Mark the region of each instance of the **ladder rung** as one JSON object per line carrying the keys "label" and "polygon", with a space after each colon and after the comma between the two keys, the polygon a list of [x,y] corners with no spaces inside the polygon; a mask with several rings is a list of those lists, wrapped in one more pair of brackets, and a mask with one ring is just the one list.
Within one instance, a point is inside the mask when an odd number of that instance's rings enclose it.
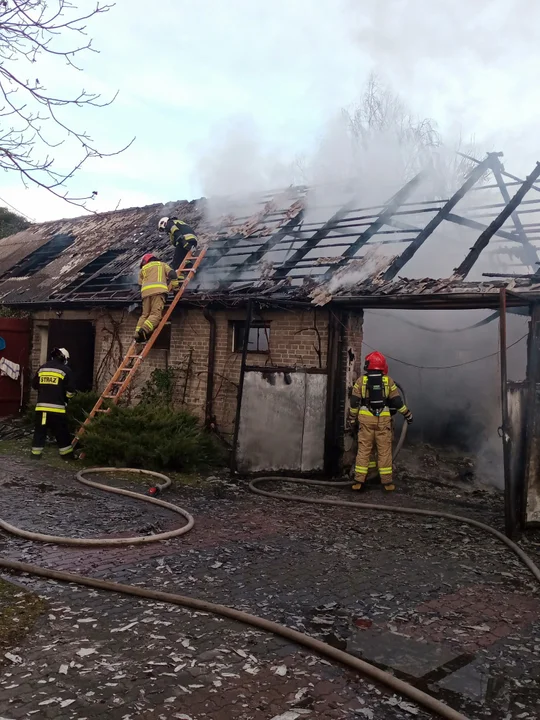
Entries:
{"label": "ladder rung", "polygon": [[[117,396],[109,394],[105,395],[106,394],[102,395],[102,398],[107,399],[113,399]],[[106,410],[102,411],[100,410],[97,411],[100,412],[106,412]]]}
{"label": "ladder rung", "polygon": [[111,383],[111,385],[120,385],[124,384],[125,380],[123,381],[116,381]]}

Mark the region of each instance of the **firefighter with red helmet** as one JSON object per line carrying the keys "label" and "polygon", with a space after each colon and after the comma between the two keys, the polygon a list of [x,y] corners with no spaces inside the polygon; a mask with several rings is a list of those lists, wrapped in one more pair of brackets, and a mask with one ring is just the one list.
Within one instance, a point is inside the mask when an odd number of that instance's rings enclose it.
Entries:
{"label": "firefighter with red helmet", "polygon": [[358,449],[355,465],[353,490],[362,490],[368,473],[372,451],[376,446],[378,470],[384,489],[389,492],[395,490],[392,474],[392,413],[400,412],[409,424],[414,420],[412,414],[405,404],[396,385],[388,373],[388,365],[384,355],[376,351],[367,355],[364,367],[365,372],[354,384],[350,405],[350,422],[358,426]]}
{"label": "firefighter with red helmet", "polygon": [[175,271],[167,264],[158,260],[152,253],[148,253],[143,256],[140,265],[140,270],[138,282],[141,287],[142,303],[142,314],[137,323],[134,338],[136,342],[146,342],[161,320],[168,292],[171,287],[177,286],[178,282]]}

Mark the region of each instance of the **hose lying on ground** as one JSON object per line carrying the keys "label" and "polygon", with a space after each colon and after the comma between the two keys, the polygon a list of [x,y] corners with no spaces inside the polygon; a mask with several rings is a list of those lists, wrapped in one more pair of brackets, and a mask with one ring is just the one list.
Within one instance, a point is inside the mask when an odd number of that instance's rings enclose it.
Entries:
{"label": "hose lying on ground", "polygon": [[[305,634],[263,618],[231,608],[194,598],[142,588],[54,570],[16,561],[0,558],[0,567],[63,582],[74,583],[94,588],[181,606],[226,617],[278,635],[351,668],[385,685],[393,691],[402,694],[431,711],[448,720],[468,720],[465,716],[424,692],[384,671],[352,655]],[[496,530],[487,525],[467,518],[446,513],[406,507],[390,506],[335,500],[310,498],[261,490],[257,485],[264,481],[274,480],[284,480],[284,478],[267,477],[254,480],[250,485],[250,489],[257,494],[274,498],[322,504],[440,517],[472,525],[490,533],[500,539],[514,551],[540,582],[540,571],[529,557],[518,546]],[[173,505],[136,493],[107,486],[84,479],[83,474],[99,472],[118,472],[118,468],[96,468],[78,472],[77,479],[84,484],[101,490],[131,497],[174,510],[188,519],[188,525],[173,532],[173,536],[186,533],[193,526],[194,520],[188,513]],[[44,542],[66,543],[70,540],[76,541],[68,544],[87,545],[133,544],[133,539],[104,540],[100,539],[72,539],[52,536],[24,531],[0,520],[0,527],[23,537]],[[286,481],[319,486],[323,485],[335,487],[350,484],[285,478]],[[169,533],[144,537],[144,542],[157,541]],[[170,486],[170,480],[162,475],[150,473],[167,481],[162,487]],[[144,472],[148,471],[127,470],[131,472]]]}
{"label": "hose lying on ground", "polygon": [[540,581],[540,569],[526,553],[515,543],[503,534],[491,526],[467,517],[439,511],[422,509],[405,506],[398,506],[368,503],[325,498],[312,498],[299,495],[273,492],[260,489],[258,485],[263,482],[280,481],[320,487],[324,486],[333,488],[351,485],[350,481],[339,481],[341,482],[311,480],[285,477],[268,476],[266,477],[259,477],[251,481],[249,485],[250,490],[259,495],[275,499],[307,503],[383,511],[385,512],[443,518],[478,528],[496,537],[513,551],[527,567],[539,583]]}
{"label": "hose lying on ground", "polygon": [[90,473],[128,473],[150,475],[163,480],[163,484],[155,485],[159,493],[171,485],[171,479],[164,475],[153,471],[126,468],[122,469],[107,467],[99,467],[79,471],[76,476],[78,481],[84,485],[107,492],[141,500],[164,508],[182,516],[187,520],[187,524],[174,530],[152,535],[138,536],[123,538],[73,538],[49,535],[24,530],[16,527],[0,519],[0,528],[10,533],[29,540],[64,545],[114,547],[150,543],[169,539],[183,535],[190,531],[194,525],[194,519],[189,513],[178,506],[152,497],[120,488],[116,488],[86,479],[84,476]]}
{"label": "hose lying on ground", "polygon": [[408,697],[419,704],[449,720],[468,720],[465,716],[411,685],[366,662],[317,639],[274,622],[236,609],[194,598],[111,582],[65,572],[56,571],[20,562],[7,560],[0,558],[0,567],[64,582],[75,583],[89,587],[176,605],[225,617],[277,635],[351,668],[387,686],[394,691]]}

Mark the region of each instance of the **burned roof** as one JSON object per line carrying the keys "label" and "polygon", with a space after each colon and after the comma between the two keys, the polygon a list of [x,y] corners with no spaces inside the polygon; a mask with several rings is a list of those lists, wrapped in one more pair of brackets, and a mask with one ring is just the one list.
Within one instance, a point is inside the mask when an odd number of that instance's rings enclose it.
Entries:
{"label": "burned roof", "polygon": [[421,172],[379,205],[363,207],[345,187],[337,200],[314,204],[308,187],[295,187],[258,197],[247,212],[236,213],[232,204],[228,215],[209,222],[206,200],[160,204],[35,225],[22,232],[0,240],[0,303],[30,308],[40,306],[129,305],[140,298],[136,281],[140,255],[151,250],[168,262],[173,254],[167,238],[157,233],[157,220],[164,215],[178,216],[194,227],[207,252],[186,298],[202,300],[253,297],[307,301],[319,306],[335,300],[480,296],[495,295],[500,286],[511,286],[515,293],[530,299],[540,295],[538,247],[540,240],[540,164],[536,165],[525,181],[506,172],[500,161],[500,153],[489,153],[483,161],[471,160],[470,172],[453,195],[435,199],[426,198],[424,176]]}

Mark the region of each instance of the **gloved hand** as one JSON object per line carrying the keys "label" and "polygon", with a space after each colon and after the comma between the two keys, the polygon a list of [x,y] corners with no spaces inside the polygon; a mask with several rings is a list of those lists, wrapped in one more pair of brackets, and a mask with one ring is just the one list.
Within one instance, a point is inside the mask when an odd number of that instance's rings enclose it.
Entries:
{"label": "gloved hand", "polygon": [[349,415],[346,422],[346,428],[345,428],[347,432],[355,432],[357,429],[357,419]]}
{"label": "gloved hand", "polygon": [[410,410],[406,410],[408,411],[404,414],[404,418],[409,425],[412,424],[413,420],[413,416],[411,411]]}

